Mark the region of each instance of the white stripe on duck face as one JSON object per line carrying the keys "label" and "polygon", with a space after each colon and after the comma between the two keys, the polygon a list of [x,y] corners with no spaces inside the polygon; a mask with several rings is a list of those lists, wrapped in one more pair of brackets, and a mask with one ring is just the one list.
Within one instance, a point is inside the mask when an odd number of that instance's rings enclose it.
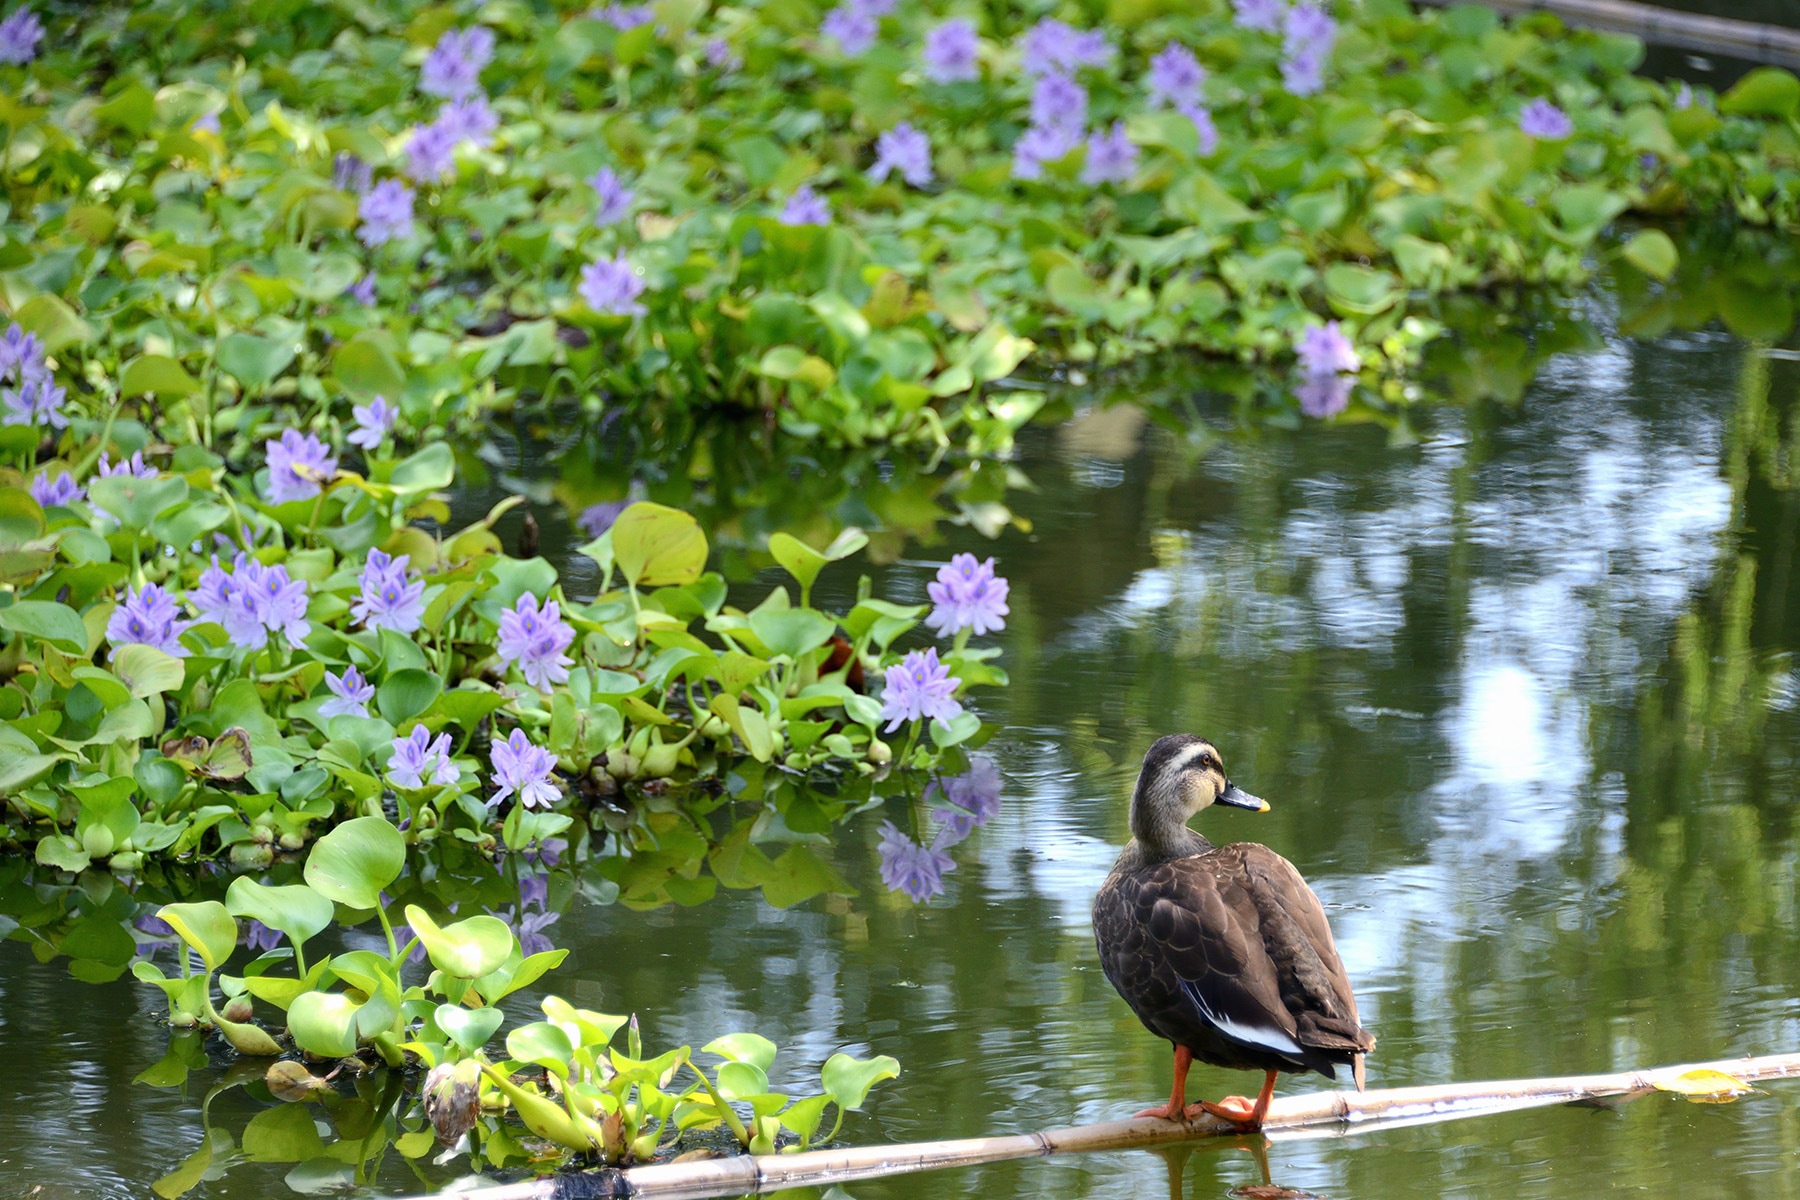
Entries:
{"label": "white stripe on duck face", "polygon": [[1194,984],[1186,980],[1180,980],[1181,989],[1195,1005],[1203,1019],[1227,1036],[1251,1046],[1281,1054],[1296,1056],[1296,1063],[1305,1053],[1292,1036],[1280,1029],[1247,1025],[1224,1018],[1212,1010]]}

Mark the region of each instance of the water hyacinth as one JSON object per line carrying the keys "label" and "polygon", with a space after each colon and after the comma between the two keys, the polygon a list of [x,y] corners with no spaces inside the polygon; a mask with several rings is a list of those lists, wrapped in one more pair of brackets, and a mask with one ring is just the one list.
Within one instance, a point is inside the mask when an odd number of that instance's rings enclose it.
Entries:
{"label": "water hyacinth", "polygon": [[376,281],[374,273],[365,273],[346,290],[346,294],[367,308],[372,306],[377,302]]}
{"label": "water hyacinth", "polygon": [[451,739],[448,733],[440,734],[433,740],[427,727],[421,724],[414,727],[409,735],[395,738],[392,744],[393,753],[387,765],[387,777],[397,787],[416,789],[427,785],[448,786],[460,782],[460,769],[451,761]]}
{"label": "water hyacinth", "polygon": [[579,295],[596,313],[632,317],[643,315],[647,310],[637,299],[647,287],[643,278],[634,271],[624,252],[620,251],[613,259],[600,259],[585,266],[580,273]]}
{"label": "water hyacinth", "polygon": [[561,618],[559,605],[554,600],[545,600],[540,607],[534,595],[526,593],[519,597],[513,609],[503,612],[499,624],[498,654],[503,663],[517,666],[527,682],[541,691],[548,691],[553,683],[567,682],[572,661],[564,652],[574,641],[575,631]]}
{"label": "water hyacinth", "polygon": [[1053,73],[1072,73],[1084,67],[1104,67],[1112,61],[1115,49],[1101,31],[1079,31],[1060,21],[1046,17],[1021,36],[1018,42],[1021,69],[1029,76],[1039,76]]}
{"label": "water hyacinth", "polygon": [[940,636],[952,636],[966,628],[978,636],[1004,629],[1008,609],[1009,582],[995,573],[995,559],[977,560],[973,554],[961,553],[939,569],[935,580],[926,586],[934,607],[925,622]]}
{"label": "water hyacinth", "polygon": [[876,17],[855,4],[845,4],[832,9],[820,22],[820,32],[836,43],[843,54],[853,58],[862,56],[874,43],[878,34],[878,22]]}
{"label": "water hyacinth", "polygon": [[1519,117],[1519,129],[1531,137],[1551,140],[1560,140],[1571,136],[1574,130],[1573,122],[1561,109],[1546,99],[1539,97],[1532,100],[1521,109]]}
{"label": "water hyacinth", "polygon": [[410,557],[405,555],[391,557],[380,549],[370,549],[359,579],[360,589],[358,597],[351,603],[351,614],[363,628],[374,630],[388,629],[408,636],[421,627],[426,606],[423,597],[425,586],[424,580],[408,581]]}
{"label": "water hyacinth", "polygon": [[62,470],[52,479],[47,473],[32,478],[28,489],[31,496],[41,507],[66,506],[82,500],[86,493],[67,470]]}
{"label": "water hyacinth", "polygon": [[974,25],[964,18],[951,18],[932,28],[927,34],[922,52],[923,72],[933,82],[942,84],[979,79],[980,73],[978,60],[979,40]]}
{"label": "water hyacinth", "polygon": [[46,377],[48,373],[43,344],[36,334],[28,332],[16,323],[12,323],[0,338],[0,382],[14,382],[22,384]]}
{"label": "water hyacinth", "polygon": [[38,45],[44,34],[43,26],[33,11],[21,5],[0,21],[0,63],[23,65],[29,64],[37,57]]}
{"label": "water hyacinth", "polygon": [[241,941],[245,947],[259,954],[266,953],[279,947],[282,939],[282,933],[253,918],[248,918],[244,926]]}
{"label": "water hyacinth", "polygon": [[375,696],[375,685],[364,678],[357,667],[350,665],[340,674],[325,672],[325,685],[332,696],[318,707],[319,714],[326,718],[340,716],[369,717],[368,702]]}
{"label": "water hyacinth", "polygon": [[1032,125],[1027,128],[1015,144],[1012,171],[1013,177],[1020,180],[1033,181],[1043,178],[1043,164],[1060,160],[1072,151],[1081,140],[1077,130]]}
{"label": "water hyacinth", "polygon": [[730,42],[724,38],[720,37],[709,40],[704,49],[705,60],[710,67],[722,72],[734,71],[742,66],[742,60],[733,49]]}
{"label": "water hyacinth", "polygon": [[398,180],[388,179],[372,187],[360,200],[358,212],[361,223],[357,231],[358,238],[371,250],[392,241],[410,237],[414,229],[414,191]]}
{"label": "water hyacinth", "polygon": [[14,425],[47,425],[55,429],[67,428],[69,421],[61,410],[66,394],[64,389],[57,386],[47,376],[27,380],[19,388],[0,391],[0,405],[4,410],[4,423]]}
{"label": "water hyacinth", "polygon": [[201,620],[217,623],[224,629],[232,643],[240,649],[258,650],[267,645],[269,634],[279,632],[294,644],[302,643],[310,631],[310,622],[306,619],[307,593],[305,581],[291,579],[284,565],[267,566],[240,553],[236,558],[232,572],[226,572],[215,556],[190,597]]}
{"label": "water hyacinth", "polygon": [[1177,109],[1191,121],[1195,128],[1197,137],[1196,152],[1201,157],[1208,157],[1216,151],[1219,141],[1219,134],[1209,110],[1198,104]]}
{"label": "water hyacinth", "polygon": [[142,451],[135,452],[128,458],[113,462],[107,452],[103,451],[96,463],[97,474],[101,477],[127,476],[144,479],[158,478],[161,472],[145,463]]}
{"label": "water hyacinth", "polygon": [[1287,6],[1287,0],[1233,0],[1234,20],[1243,28],[1272,33],[1280,31]]}
{"label": "water hyacinth", "polygon": [[997,763],[986,755],[970,756],[968,770],[960,775],[938,778],[927,788],[926,799],[935,791],[945,799],[949,808],[933,808],[933,818],[941,824],[943,838],[959,842],[975,829],[984,825],[999,811],[1003,781]]}
{"label": "water hyacinth", "polygon": [[1182,110],[1201,104],[1201,92],[1207,73],[1192,51],[1180,43],[1172,42],[1150,59],[1147,81],[1150,102],[1153,107],[1169,107]]}
{"label": "water hyacinth", "polygon": [[1346,410],[1356,377],[1346,374],[1306,375],[1294,390],[1304,416],[1325,420]]}
{"label": "water hyacinth", "polygon": [[617,501],[605,501],[596,503],[585,508],[579,515],[576,522],[581,532],[590,539],[598,538],[608,531],[623,512],[634,501],[628,499]]}
{"label": "water hyacinth", "polygon": [[426,94],[446,99],[459,99],[480,90],[479,74],[492,59],[495,46],[494,32],[483,26],[475,26],[465,30],[453,29],[445,32],[425,58],[420,69],[419,89]]}
{"label": "water hyacinth", "polygon": [[915,842],[890,822],[883,821],[881,828],[882,837],[878,847],[880,877],[889,890],[903,892],[915,903],[923,903],[943,892],[942,874],[955,868],[954,860],[934,847],[927,847]]}
{"label": "water hyacinth", "polygon": [[1087,90],[1070,77],[1059,73],[1051,73],[1040,78],[1033,90],[1030,112],[1033,126],[1040,128],[1073,132],[1078,133],[1086,126],[1089,98]]}
{"label": "water hyacinth", "polygon": [[487,801],[488,808],[494,807],[515,793],[525,808],[551,807],[562,795],[552,779],[557,759],[549,751],[532,743],[523,730],[515,728],[504,741],[494,741],[490,752],[495,784],[500,785]]}
{"label": "water hyacinth", "polygon": [[650,24],[656,19],[652,6],[648,4],[629,5],[611,2],[589,10],[589,17],[610,25],[620,32]]}
{"label": "water hyacinth", "polygon": [[490,145],[499,126],[499,118],[483,95],[476,94],[445,103],[441,108],[435,123],[451,137],[453,144],[467,141],[484,150]]}
{"label": "water hyacinth", "polygon": [[125,600],[115,608],[108,620],[106,635],[115,652],[123,645],[133,644],[147,645],[176,657],[186,657],[188,652],[178,639],[194,622],[182,620],[176,601],[158,584],[147,584],[136,591],[127,593]]}
{"label": "water hyacinth", "polygon": [[337,460],[317,436],[288,428],[276,439],[266,441],[264,445],[269,476],[268,499],[271,503],[280,504],[317,497],[336,472]]}
{"label": "water hyacinth", "polygon": [[333,184],[337,189],[359,195],[367,192],[373,184],[372,165],[349,151],[341,151],[335,155],[333,162]]}
{"label": "water hyacinth", "polygon": [[1088,138],[1086,155],[1081,178],[1084,183],[1094,187],[1104,183],[1127,183],[1137,171],[1138,148],[1128,139],[1123,121],[1115,121],[1110,131],[1104,132],[1097,131]]}
{"label": "water hyacinth", "polygon": [[925,133],[914,128],[910,122],[902,122],[879,135],[876,145],[876,160],[868,172],[868,178],[877,182],[885,180],[890,172],[898,172],[904,181],[913,187],[922,188],[929,186],[934,180],[930,139]]}
{"label": "water hyacinth", "polygon": [[352,405],[352,415],[357,427],[345,438],[348,442],[370,452],[374,451],[392,431],[398,415],[398,409],[387,402],[384,396],[376,395],[368,405]]}
{"label": "water hyacinth", "polygon": [[602,228],[618,223],[627,217],[635,197],[635,192],[627,188],[619,175],[609,167],[603,167],[585,181],[596,192],[597,206],[593,224]]}
{"label": "water hyacinth", "polygon": [[1313,95],[1323,88],[1324,72],[1337,32],[1337,25],[1323,7],[1311,0],[1301,0],[1283,15],[1283,86],[1294,95]]}
{"label": "water hyacinth", "polygon": [[1360,358],[1353,343],[1343,333],[1339,322],[1331,321],[1322,326],[1309,327],[1298,336],[1295,349],[1303,370],[1310,375],[1326,375],[1341,372],[1354,372],[1360,369]]}
{"label": "water hyacinth", "polygon": [[791,227],[829,225],[831,220],[831,209],[828,201],[808,184],[800,186],[788,199],[778,217],[779,224]]}
{"label": "water hyacinth", "polygon": [[450,178],[454,172],[454,151],[457,141],[452,130],[437,122],[415,126],[403,151],[404,161],[403,168],[408,177],[419,183],[439,182]]}
{"label": "water hyacinth", "polygon": [[934,719],[946,725],[962,713],[963,707],[953,696],[961,682],[960,678],[949,675],[947,667],[939,661],[936,648],[908,653],[901,662],[885,669],[881,718],[888,721],[883,731],[892,732],[910,720]]}

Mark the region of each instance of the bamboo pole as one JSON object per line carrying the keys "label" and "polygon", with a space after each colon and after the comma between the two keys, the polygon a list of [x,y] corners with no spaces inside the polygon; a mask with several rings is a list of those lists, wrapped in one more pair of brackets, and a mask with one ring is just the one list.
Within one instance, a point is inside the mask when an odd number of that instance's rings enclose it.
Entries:
{"label": "bamboo pole", "polygon": [[[1677,11],[1631,0],[1480,0],[1485,6],[1513,15],[1534,11],[1550,12],[1575,25],[1635,35],[1648,42],[1726,55],[1755,62],[1800,68],[1800,29],[1728,18]],[[1445,6],[1464,0],[1418,0],[1426,4]]]}
{"label": "bamboo pole", "polygon": [[[566,1174],[458,1193],[460,1200],[583,1200],[602,1197],[685,1200],[760,1193],[793,1186],[821,1187],[886,1176],[1056,1154],[1139,1148],[1241,1132],[1227,1122],[1210,1117],[1188,1124],[1148,1117],[1014,1135],[882,1146],[845,1147],[803,1153],[729,1157]],[[1717,1071],[1746,1084],[1800,1076],[1800,1052],[1606,1074],[1412,1087],[1365,1092],[1321,1092],[1275,1100],[1263,1128],[1272,1140],[1360,1132],[1503,1113],[1528,1108],[1640,1094],[1692,1071]]]}

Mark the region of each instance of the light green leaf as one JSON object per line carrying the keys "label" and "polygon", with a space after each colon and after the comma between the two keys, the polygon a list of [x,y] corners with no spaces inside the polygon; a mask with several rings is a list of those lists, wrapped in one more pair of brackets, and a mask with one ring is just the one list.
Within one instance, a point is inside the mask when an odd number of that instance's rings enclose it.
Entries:
{"label": "light green leaf", "polygon": [[200,954],[208,969],[216,971],[228,960],[237,943],[237,925],[224,905],[215,901],[163,905],[156,915],[170,925],[181,939]]}
{"label": "light green leaf", "polygon": [[399,876],[405,861],[405,837],[383,817],[364,816],[343,823],[319,840],[312,849],[303,870],[306,883],[327,899],[354,909],[374,909],[379,904],[379,893]]}
{"label": "light green leaf", "polygon": [[679,586],[696,581],[704,568],[708,551],[707,540],[693,515],[663,505],[641,501],[631,505],[620,515],[610,532],[616,565],[627,580],[637,586]]}

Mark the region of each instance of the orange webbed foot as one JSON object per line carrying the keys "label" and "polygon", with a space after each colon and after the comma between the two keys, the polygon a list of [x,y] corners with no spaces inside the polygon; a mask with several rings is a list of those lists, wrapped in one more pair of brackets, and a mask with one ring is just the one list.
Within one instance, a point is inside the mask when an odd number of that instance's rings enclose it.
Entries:
{"label": "orange webbed foot", "polygon": [[1260,1128],[1261,1121],[1254,1102],[1244,1096],[1228,1096],[1216,1103],[1203,1101],[1188,1106],[1187,1115],[1190,1120],[1204,1113],[1226,1120],[1247,1130]]}

